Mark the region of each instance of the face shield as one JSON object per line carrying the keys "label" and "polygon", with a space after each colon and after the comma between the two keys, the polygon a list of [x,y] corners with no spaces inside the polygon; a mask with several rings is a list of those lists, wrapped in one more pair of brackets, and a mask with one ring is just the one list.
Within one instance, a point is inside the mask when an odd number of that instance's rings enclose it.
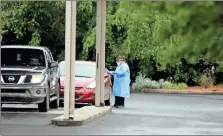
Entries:
{"label": "face shield", "polygon": [[118,59],[116,62],[118,66],[124,62],[124,59]]}

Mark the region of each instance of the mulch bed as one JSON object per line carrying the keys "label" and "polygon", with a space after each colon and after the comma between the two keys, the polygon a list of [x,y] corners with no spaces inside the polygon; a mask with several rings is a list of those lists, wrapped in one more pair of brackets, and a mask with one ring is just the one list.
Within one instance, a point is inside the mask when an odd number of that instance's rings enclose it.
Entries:
{"label": "mulch bed", "polygon": [[[190,87],[186,88],[186,90],[195,91],[202,91],[200,90],[205,91],[218,91],[223,92],[223,85],[219,86],[215,86],[207,88],[201,87]],[[185,89],[184,88],[184,90],[185,90]]]}
{"label": "mulch bed", "polygon": [[182,89],[152,89],[155,90],[168,90],[166,91],[171,90],[180,90],[178,91],[183,90],[185,90],[193,92],[202,91],[210,91],[223,92],[223,85],[217,85],[219,86],[215,86],[207,88],[198,86],[190,87]]}

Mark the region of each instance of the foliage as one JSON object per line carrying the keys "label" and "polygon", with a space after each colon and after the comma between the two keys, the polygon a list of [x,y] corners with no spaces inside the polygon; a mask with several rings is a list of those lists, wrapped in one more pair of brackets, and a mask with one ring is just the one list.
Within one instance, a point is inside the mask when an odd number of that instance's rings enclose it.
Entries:
{"label": "foliage", "polygon": [[164,87],[162,88],[169,89],[184,89],[188,87],[188,85],[184,83],[177,83],[179,84],[175,83],[170,84],[164,85]]}
{"label": "foliage", "polygon": [[155,81],[145,77],[145,75],[141,73],[138,73],[140,74],[136,77],[136,81],[137,82],[133,83],[132,88],[134,91],[140,92],[144,89],[159,89],[163,88],[163,87],[168,85],[172,83],[169,83],[171,82],[165,81],[162,79],[158,81],[160,82]]}
{"label": "foliage", "polygon": [[[118,31],[111,31],[108,36],[119,35],[120,42],[115,42],[118,37],[109,37],[108,43],[111,45],[113,54],[126,54],[131,59],[140,59],[140,71],[146,74],[153,79],[157,77],[157,74],[162,73],[165,69],[167,63],[174,67],[174,74],[168,77],[177,82],[184,82],[193,85],[197,85],[200,73],[195,67],[189,67],[179,66],[178,62],[181,57],[187,60],[188,64],[192,63],[196,64],[198,59],[196,54],[201,54],[207,63],[213,61],[213,58],[218,61],[222,61],[222,54],[220,53],[221,43],[223,39],[222,34],[223,30],[219,20],[222,12],[221,8],[222,2],[216,2],[212,1],[210,2],[144,2],[120,2],[117,7],[118,7],[116,12],[108,18],[108,26],[110,23],[113,27],[118,29]],[[167,77],[168,73],[164,73]]]}
{"label": "foliage", "polygon": [[[203,58],[200,55],[197,60],[198,61],[194,63],[190,63],[183,58],[182,57],[180,62],[174,65],[167,64],[166,69],[161,72],[157,70],[158,71],[155,71],[153,75],[150,76],[153,78],[162,78],[169,81],[179,83],[183,82],[191,86],[195,85],[199,85],[199,79],[201,74],[208,73],[213,76],[216,81],[218,83],[222,81],[220,74],[221,74],[221,70],[220,63],[216,62],[215,60],[213,61],[208,61]],[[162,75],[158,76],[160,72],[161,74]]]}
{"label": "foliage", "polygon": [[205,88],[212,87],[213,86],[215,81],[214,81],[213,77],[209,74],[202,74],[200,77],[199,82],[200,86],[205,87]]}
{"label": "foliage", "polygon": [[173,83],[166,81],[165,81],[162,79],[160,79],[158,83],[160,84],[160,88],[166,88],[164,87],[172,84]]}
{"label": "foliage", "polygon": [[[125,39],[123,40],[122,45],[117,45],[122,49],[117,51],[121,54],[123,53],[129,55],[134,58],[134,57],[147,60],[151,55],[155,57],[161,62],[163,69],[167,63],[176,64],[179,58],[184,56],[188,61],[194,61],[197,54],[199,54],[204,50],[212,50],[216,47],[220,49],[220,46],[217,47],[216,45],[220,44],[222,40],[221,34],[223,30],[216,28],[221,28],[219,19],[222,10],[221,8],[222,2],[216,2],[211,2],[144,2],[120,2],[117,10],[113,17],[109,22],[118,26],[119,30],[126,29],[127,33],[128,34],[124,34]],[[208,59],[217,58],[221,58],[220,52],[215,52],[218,54],[214,54],[213,52],[209,51],[206,55]],[[204,17],[208,17],[204,21]],[[216,22],[217,19],[219,22]]]}
{"label": "foliage", "polygon": [[[156,80],[163,79],[173,81],[178,83],[182,82],[191,85],[198,85],[200,74],[203,74],[204,69],[212,67],[211,63],[215,65],[213,77],[216,77],[216,83],[221,83],[223,78],[222,69],[220,66],[223,56],[221,52],[223,39],[223,32],[222,25],[223,19],[222,10],[223,2],[218,1],[200,1],[188,2],[184,1],[174,2],[151,2],[141,1],[133,2],[131,1],[127,2],[107,1],[106,28],[106,67],[115,65],[115,58],[119,55],[125,55],[131,68],[131,78],[134,79],[139,71],[146,74],[151,79]],[[1,2],[0,23],[0,31],[3,35],[2,45],[10,45],[15,44],[45,46],[49,47],[53,52],[54,57],[60,61],[64,59],[65,35],[65,1],[3,1]],[[76,39],[77,59],[95,60],[96,28],[96,2],[88,1],[77,1],[77,30]],[[187,63],[178,62],[182,57]]]}
{"label": "foliage", "polygon": [[[4,32],[3,39],[3,45],[8,44],[15,44],[45,46],[49,47],[53,52],[54,57],[58,58],[60,53],[64,54],[63,52],[65,45],[65,1],[16,1],[12,2],[8,1],[2,1],[1,4],[3,12],[2,13],[2,18],[4,25],[3,29],[5,33]],[[81,53],[83,49],[83,39],[86,39],[87,34],[90,29],[95,25],[95,10],[94,6],[91,1],[87,1],[83,2],[77,2],[77,33],[76,37],[77,45],[77,59]],[[63,58],[59,58],[62,60],[64,59],[63,55],[60,55]]]}

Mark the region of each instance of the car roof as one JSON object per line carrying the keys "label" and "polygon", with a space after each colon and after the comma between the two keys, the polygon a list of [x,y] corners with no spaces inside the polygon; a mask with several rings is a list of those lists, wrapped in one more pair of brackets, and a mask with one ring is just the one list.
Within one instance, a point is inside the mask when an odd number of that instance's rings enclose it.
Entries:
{"label": "car roof", "polygon": [[41,46],[37,46],[23,45],[2,45],[1,48],[14,48],[27,49],[34,49],[45,50],[49,48]]}

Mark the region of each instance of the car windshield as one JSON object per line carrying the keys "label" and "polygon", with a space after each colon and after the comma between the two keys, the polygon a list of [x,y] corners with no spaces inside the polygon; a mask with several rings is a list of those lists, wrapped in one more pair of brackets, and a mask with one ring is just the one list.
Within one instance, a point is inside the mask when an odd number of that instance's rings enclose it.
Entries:
{"label": "car windshield", "polygon": [[[91,64],[83,63],[75,63],[75,75],[76,77],[80,77],[95,78],[96,76],[96,66]],[[61,76],[65,76],[65,61],[64,61],[60,63],[59,66],[60,74]]]}
{"label": "car windshield", "polygon": [[12,48],[1,48],[1,66],[38,66],[45,67],[46,65],[44,57],[44,52],[42,50],[36,49],[30,49]]}

